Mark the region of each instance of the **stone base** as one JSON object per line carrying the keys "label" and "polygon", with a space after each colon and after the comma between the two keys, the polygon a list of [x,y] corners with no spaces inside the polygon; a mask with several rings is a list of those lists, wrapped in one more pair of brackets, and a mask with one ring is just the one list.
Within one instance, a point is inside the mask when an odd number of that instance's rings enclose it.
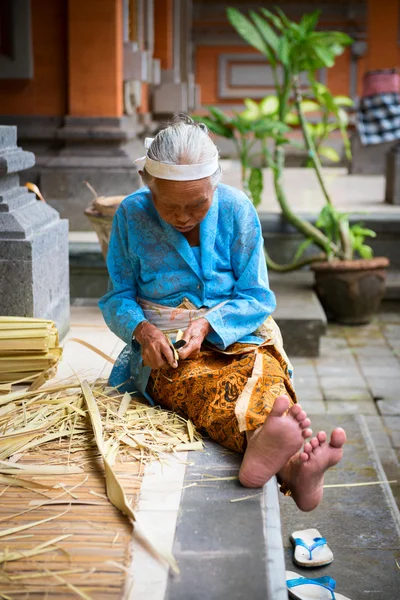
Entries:
{"label": "stone base", "polygon": [[59,214],[47,204],[37,200],[36,196],[20,185],[17,173],[33,166],[35,161],[33,154],[22,150],[17,145],[17,127],[0,126],[0,311],[0,315],[11,316],[44,318],[54,320],[62,337],[69,329],[69,275],[68,222],[59,218]]}
{"label": "stone base", "polygon": [[386,161],[388,152],[399,142],[395,141],[363,146],[357,133],[354,133],[351,137],[351,144],[352,158],[349,170],[350,174],[381,175],[386,173]]}
{"label": "stone base", "polygon": [[24,146],[34,151],[36,155],[36,163],[34,167],[24,172],[21,177],[21,183],[32,182],[37,185],[48,203],[58,211],[63,218],[69,218],[70,230],[80,231],[91,230],[91,225],[83,213],[92,200],[93,195],[84,182],[88,181],[99,196],[110,195],[128,195],[140,187],[141,183],[134,160],[144,154],[143,142],[136,136],[144,128],[132,118],[85,118],[65,117],[61,119],[45,119],[41,117],[7,117],[3,122],[12,122],[18,126]]}
{"label": "stone base", "polygon": [[61,337],[65,335],[69,328],[69,291],[68,248],[68,221],[58,219],[26,239],[16,240],[0,240],[0,289],[4,292],[0,296],[0,314],[4,316],[20,316],[50,319],[55,321]]}

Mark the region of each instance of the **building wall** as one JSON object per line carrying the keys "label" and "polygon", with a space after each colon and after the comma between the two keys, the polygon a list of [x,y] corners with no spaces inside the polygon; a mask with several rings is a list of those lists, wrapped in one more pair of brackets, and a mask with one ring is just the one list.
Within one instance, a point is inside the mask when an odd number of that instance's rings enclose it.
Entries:
{"label": "building wall", "polygon": [[[206,0],[194,0],[194,13],[193,34],[195,49],[196,82],[200,84],[202,105],[218,104],[226,106],[240,105],[245,96],[258,100],[261,96],[261,83],[248,88],[247,93],[238,93],[236,97],[233,95],[234,85],[228,91],[228,98],[221,81],[229,82],[231,76],[229,72],[230,67],[235,61],[235,56],[230,60],[229,55],[254,53],[254,66],[261,72],[259,60],[260,54],[246,45],[236,33],[226,18],[226,8],[233,5],[244,13],[259,6],[268,6],[271,10],[277,2],[258,2],[214,0],[212,4]],[[366,41],[368,31],[367,23],[368,11],[368,0],[295,0],[281,0],[278,4],[292,19],[299,19],[304,12],[309,12],[318,8],[322,10],[319,25],[321,29],[344,31],[359,41]],[[354,58],[349,47],[342,56],[338,57],[334,67],[321,74],[321,80],[327,83],[334,94],[353,95],[360,95],[362,90],[362,77],[369,64],[365,57]],[[386,56],[387,68],[397,66],[400,61],[400,49],[392,46],[392,54]],[[380,31],[374,31],[373,45],[384,44],[387,28],[382,27]],[[273,93],[273,87],[264,87],[264,94]]]}
{"label": "building wall", "polygon": [[66,114],[67,110],[67,0],[31,0],[32,30],[34,68],[34,78],[30,80],[0,80],[0,114],[17,115],[60,116]]}

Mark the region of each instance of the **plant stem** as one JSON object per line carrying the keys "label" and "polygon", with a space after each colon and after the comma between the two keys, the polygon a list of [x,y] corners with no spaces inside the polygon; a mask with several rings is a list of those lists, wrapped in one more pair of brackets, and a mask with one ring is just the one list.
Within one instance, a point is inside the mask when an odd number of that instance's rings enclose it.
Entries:
{"label": "plant stem", "polygon": [[264,252],[266,260],[267,266],[272,270],[276,272],[281,272],[281,273],[293,271],[313,263],[326,261],[327,257],[326,254],[320,254],[307,258],[303,259],[299,261],[294,261],[285,265],[279,264],[272,260],[264,246]]}
{"label": "plant stem", "polygon": [[310,157],[313,163],[313,165],[327,204],[332,205],[332,201],[331,200],[323,179],[321,169],[321,164],[313,141],[307,127],[307,124],[303,110],[301,105],[302,99],[300,88],[297,77],[295,77],[293,83],[295,94],[295,104],[297,109],[305,143]]}
{"label": "plant stem", "polygon": [[[327,204],[333,206],[332,202],[324,182],[321,169],[321,165],[316,148],[307,128],[307,123],[301,104],[302,98],[298,79],[296,76],[293,81],[293,85],[295,93],[295,101],[306,146],[323,193]],[[350,238],[340,222],[339,224],[339,231],[342,250],[342,258],[347,259],[351,259],[352,255],[352,247]],[[334,249],[334,244],[330,241],[330,246],[339,257],[338,253]]]}
{"label": "plant stem", "polygon": [[310,223],[297,216],[290,208],[283,189],[281,182],[284,166],[284,150],[282,146],[275,145],[275,156],[274,156],[276,167],[274,170],[274,184],[276,196],[281,207],[284,217],[300,232],[306,237],[312,238],[315,244],[321,248],[326,252],[327,247],[331,246],[335,253],[340,254],[340,249],[327,238],[320,230]]}

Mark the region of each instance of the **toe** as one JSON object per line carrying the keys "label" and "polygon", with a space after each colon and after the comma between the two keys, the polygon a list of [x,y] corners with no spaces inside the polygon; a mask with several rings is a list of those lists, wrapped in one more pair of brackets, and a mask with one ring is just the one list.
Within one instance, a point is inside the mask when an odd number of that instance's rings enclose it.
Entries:
{"label": "toe", "polygon": [[300,423],[307,418],[307,415],[305,411],[303,410],[301,410],[296,416],[296,420]]}
{"label": "toe", "polygon": [[321,444],[325,442],[326,442],[327,437],[326,432],[322,431],[320,431],[317,435],[318,440]]}
{"label": "toe", "polygon": [[308,454],[312,452],[312,447],[310,442],[308,442],[304,444],[304,452]]}
{"label": "toe", "polygon": [[315,438],[312,438],[310,442],[313,449],[313,450],[317,448],[318,447],[320,442],[319,441],[317,437],[313,437]]}
{"label": "toe", "polygon": [[336,448],[340,448],[346,441],[346,435],[345,431],[341,428],[337,428],[332,432],[330,440],[330,445]]}
{"label": "toe", "polygon": [[312,429],[308,428],[302,431],[302,435],[304,439],[310,438],[312,435]]}
{"label": "toe", "polygon": [[305,418],[300,424],[300,427],[303,429],[309,428],[311,424],[311,422],[309,418]]}
{"label": "toe", "polygon": [[301,452],[299,456],[300,461],[303,462],[307,462],[309,459],[309,454],[305,452]]}
{"label": "toe", "polygon": [[293,417],[293,418],[297,418],[298,415],[303,412],[302,409],[301,405],[297,404],[295,404],[290,408],[289,415]]}
{"label": "toe", "polygon": [[289,409],[290,403],[290,399],[286,396],[280,396],[276,398],[272,409],[270,415],[276,417],[283,416],[285,412]]}

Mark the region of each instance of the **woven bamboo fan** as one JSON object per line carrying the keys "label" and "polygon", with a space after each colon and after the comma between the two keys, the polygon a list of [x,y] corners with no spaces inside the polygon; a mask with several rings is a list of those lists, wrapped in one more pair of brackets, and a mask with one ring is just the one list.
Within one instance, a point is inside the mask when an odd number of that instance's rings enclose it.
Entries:
{"label": "woven bamboo fan", "polygon": [[90,206],[85,209],[84,213],[90,221],[98,237],[103,256],[106,258],[113,219],[115,213],[125,196],[98,196],[93,187],[87,182],[85,183],[92,193],[94,197]]}

